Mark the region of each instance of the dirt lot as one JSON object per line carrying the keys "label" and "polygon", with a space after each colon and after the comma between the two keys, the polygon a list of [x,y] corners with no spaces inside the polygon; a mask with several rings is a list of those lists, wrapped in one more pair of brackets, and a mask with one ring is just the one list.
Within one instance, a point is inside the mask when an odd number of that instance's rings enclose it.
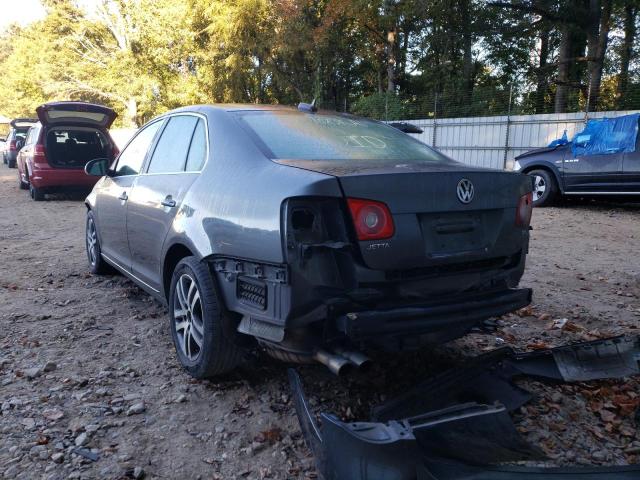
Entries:
{"label": "dirt lot", "polygon": [[[195,382],[182,372],[176,361],[164,309],[122,276],[98,277],[88,274],[83,241],[85,209],[80,199],[59,198],[35,204],[18,188],[15,170],[0,166],[0,472],[4,478],[197,478],[210,479],[315,478],[313,463],[299,433],[283,365],[255,355],[234,375],[212,382]],[[320,367],[305,367],[300,370],[315,411],[333,411],[345,419],[365,419],[370,406],[445,366],[459,364],[467,356],[508,343],[524,350],[623,333],[637,334],[640,321],[640,206],[583,202],[534,212],[531,252],[523,285],[535,288],[534,307],[498,320],[496,331],[477,333],[432,351],[390,358],[379,357],[373,373],[337,380]],[[528,440],[543,447],[555,464],[622,464],[640,461],[640,439],[634,419],[640,396],[638,380],[555,386],[530,381],[525,383],[538,397],[514,416],[518,427]],[[564,328],[552,328],[556,320],[565,319]],[[93,460],[72,452],[78,447],[83,454]]]}

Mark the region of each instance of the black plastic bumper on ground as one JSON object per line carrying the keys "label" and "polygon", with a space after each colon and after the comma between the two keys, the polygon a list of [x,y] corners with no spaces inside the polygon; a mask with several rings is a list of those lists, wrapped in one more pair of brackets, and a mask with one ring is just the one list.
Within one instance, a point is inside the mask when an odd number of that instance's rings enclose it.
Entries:
{"label": "black plastic bumper on ground", "polygon": [[321,414],[322,428],[318,428],[306,402],[299,377],[294,370],[288,371],[296,409],[306,441],[315,456],[319,472],[325,480],[548,480],[554,479],[577,480],[630,480],[640,478],[640,465],[617,467],[529,468],[496,465],[507,462],[544,459],[542,452],[519,436],[507,412],[522,405],[530,399],[530,394],[510,383],[515,376],[527,375],[559,381],[581,381],[599,378],[616,378],[640,373],[640,338],[628,339],[620,337],[520,355],[507,347],[476,358],[464,367],[448,371],[422,384],[405,395],[375,409],[372,422],[343,423],[333,415]]}
{"label": "black plastic bumper on ground", "polygon": [[402,335],[421,334],[440,331],[456,325],[470,325],[488,318],[502,315],[516,310],[530,304],[531,300],[531,289],[511,289],[503,291],[475,295],[452,299],[447,299],[429,304],[384,310],[366,311],[355,312],[344,315],[337,319],[337,328],[353,340],[357,340],[384,335]]}

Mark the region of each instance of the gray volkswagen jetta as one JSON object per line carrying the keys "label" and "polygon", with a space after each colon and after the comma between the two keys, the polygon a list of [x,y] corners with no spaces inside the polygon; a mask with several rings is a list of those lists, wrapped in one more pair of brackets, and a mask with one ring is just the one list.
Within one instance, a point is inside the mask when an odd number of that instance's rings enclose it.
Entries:
{"label": "gray volkswagen jetta", "polygon": [[139,130],[111,165],[106,159],[95,159],[85,167],[88,174],[102,176],[87,199],[86,244],[91,271],[99,275],[115,268],[168,306],[171,330],[179,361],[194,378],[208,377],[232,370],[242,359],[244,351],[258,346],[271,355],[287,361],[323,363],[335,372],[369,363],[364,351],[413,349],[457,338],[485,319],[510,312],[530,303],[531,290],[516,288],[523,273],[528,246],[532,183],[528,175],[469,167],[452,160],[397,129],[382,123],[345,114],[316,112],[313,107],[285,108],[269,106],[208,105],[180,108],[152,120]]}

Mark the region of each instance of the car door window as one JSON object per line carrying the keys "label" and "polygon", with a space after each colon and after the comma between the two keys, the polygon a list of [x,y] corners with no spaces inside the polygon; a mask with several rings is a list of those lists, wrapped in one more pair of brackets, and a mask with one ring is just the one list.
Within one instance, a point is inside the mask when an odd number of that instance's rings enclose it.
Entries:
{"label": "car door window", "polygon": [[206,141],[205,124],[203,120],[199,119],[195,129],[189,150],[185,170],[188,172],[200,171],[205,163],[207,151]]}
{"label": "car door window", "polygon": [[147,153],[156,133],[162,124],[162,121],[156,121],[142,129],[127,146],[122,152],[118,158],[117,164],[114,172],[114,176],[136,175],[139,173]]}
{"label": "car door window", "polygon": [[151,159],[147,173],[172,173],[184,171],[185,163],[189,146],[198,118],[191,115],[178,115],[170,118],[158,141]]}

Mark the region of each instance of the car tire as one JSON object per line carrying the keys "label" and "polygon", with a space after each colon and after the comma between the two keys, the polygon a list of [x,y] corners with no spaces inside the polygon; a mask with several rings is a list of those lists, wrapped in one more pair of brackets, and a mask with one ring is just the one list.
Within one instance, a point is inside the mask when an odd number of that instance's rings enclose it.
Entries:
{"label": "car tire", "polygon": [[22,180],[22,175],[18,172],[19,187],[21,190],[25,190],[29,189],[29,183]]}
{"label": "car tire", "polygon": [[542,207],[551,205],[556,199],[558,192],[558,185],[552,173],[546,170],[533,170],[526,173],[534,178],[533,201],[533,207]]}
{"label": "car tire", "polygon": [[31,198],[35,201],[41,201],[45,200],[45,195],[43,190],[35,187],[31,184],[30,183],[29,187]]}
{"label": "car tire", "polygon": [[179,361],[188,373],[196,379],[209,378],[229,372],[242,362],[243,350],[235,344],[233,339],[228,338],[224,330],[225,314],[220,304],[212,275],[208,267],[191,256],[182,259],[177,265],[172,275],[169,298],[169,313],[171,334]]}
{"label": "car tire", "polygon": [[90,272],[97,275],[102,275],[114,273],[114,269],[110,265],[106,263],[101,254],[101,249],[97,233],[97,229],[95,221],[95,216],[93,211],[89,210],[86,217],[86,223],[85,244],[87,256],[89,264]]}

